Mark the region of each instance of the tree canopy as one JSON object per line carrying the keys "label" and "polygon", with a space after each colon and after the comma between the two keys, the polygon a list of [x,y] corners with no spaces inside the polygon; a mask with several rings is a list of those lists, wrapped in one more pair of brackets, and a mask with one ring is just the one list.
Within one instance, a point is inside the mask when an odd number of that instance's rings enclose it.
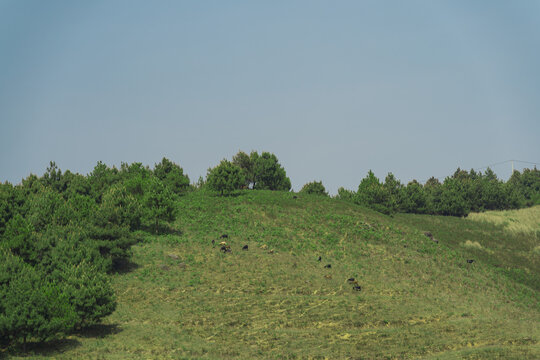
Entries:
{"label": "tree canopy", "polygon": [[318,181],[314,181],[308,183],[304,185],[300,191],[300,193],[311,194],[324,196],[328,196],[328,193],[327,193],[325,188],[321,181],[317,182]]}
{"label": "tree canopy", "polygon": [[208,173],[206,183],[210,189],[218,192],[222,195],[229,194],[241,189],[245,184],[245,177],[241,168],[224,159],[220,163],[218,166],[208,170]]}

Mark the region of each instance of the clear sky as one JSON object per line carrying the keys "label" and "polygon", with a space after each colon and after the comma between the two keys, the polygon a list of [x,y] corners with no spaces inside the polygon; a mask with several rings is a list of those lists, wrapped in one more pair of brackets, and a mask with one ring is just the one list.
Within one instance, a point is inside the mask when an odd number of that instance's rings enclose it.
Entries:
{"label": "clear sky", "polygon": [[[152,166],[164,156],[181,165],[193,181],[224,158],[231,158],[238,150],[275,152],[297,190],[308,181],[321,180],[332,194],[341,186],[354,190],[370,168],[381,179],[390,171],[405,183],[412,179],[424,180],[433,175],[442,179],[459,167],[470,169],[509,159],[540,162],[540,1],[514,1],[312,1],[80,1],[0,0],[0,180],[16,183],[31,173],[41,175],[52,159],[63,169],[86,174],[101,160],[110,166],[137,161]],[[509,163],[493,168],[503,179],[511,172]]]}

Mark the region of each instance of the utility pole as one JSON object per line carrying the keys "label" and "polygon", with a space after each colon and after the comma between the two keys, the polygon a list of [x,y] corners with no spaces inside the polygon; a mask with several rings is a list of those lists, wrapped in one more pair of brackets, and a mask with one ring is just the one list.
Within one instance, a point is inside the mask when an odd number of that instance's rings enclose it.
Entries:
{"label": "utility pole", "polygon": [[514,160],[511,161],[512,167],[512,175],[514,172]]}

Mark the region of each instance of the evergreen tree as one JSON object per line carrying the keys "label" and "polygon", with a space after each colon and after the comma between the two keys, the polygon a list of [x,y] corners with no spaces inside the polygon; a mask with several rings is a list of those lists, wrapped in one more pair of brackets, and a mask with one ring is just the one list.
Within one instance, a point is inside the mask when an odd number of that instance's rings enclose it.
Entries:
{"label": "evergreen tree", "polygon": [[442,186],[442,191],[440,195],[440,206],[439,210],[441,215],[461,216],[465,216],[469,213],[470,209],[465,196],[466,192],[463,184],[458,178],[452,177],[453,178],[447,177]]}
{"label": "evergreen tree", "polygon": [[427,210],[426,205],[427,200],[422,185],[415,180],[413,180],[402,189],[401,194],[401,200],[399,204],[399,210],[403,212],[410,213],[424,214]]}
{"label": "evergreen tree", "polygon": [[153,173],[158,179],[174,193],[179,195],[184,193],[188,191],[190,183],[190,181],[187,175],[184,175],[183,170],[180,166],[172,162],[164,157],[160,163],[156,164],[154,168]]}
{"label": "evergreen tree", "polygon": [[120,176],[118,170],[115,168],[110,168],[102,162],[100,160],[96,165],[93,170],[88,177],[88,182],[90,186],[90,191],[93,198],[99,203],[101,202],[101,197],[104,191],[108,188],[113,184],[119,181]]}
{"label": "evergreen tree", "polygon": [[0,182],[0,240],[5,230],[6,225],[13,216],[15,211],[14,206],[14,193],[13,186],[7,182],[3,184]]}
{"label": "evergreen tree", "polygon": [[387,188],[385,188],[371,170],[370,170],[365,178],[361,182],[358,188],[355,201],[357,203],[382,213],[387,214],[391,214],[394,209],[394,205],[392,202],[391,195]]}
{"label": "evergreen tree", "polygon": [[208,170],[206,183],[209,189],[219,192],[221,195],[230,194],[242,188],[245,183],[245,178],[241,169],[226,160],[222,160],[218,166]]}
{"label": "evergreen tree", "polygon": [[43,243],[35,236],[34,228],[30,222],[23,218],[20,214],[16,214],[7,224],[0,245],[1,248],[9,251],[20,258],[27,263],[33,265],[39,262],[43,253],[47,250],[48,246],[43,246]]}
{"label": "evergreen tree", "polygon": [[137,162],[130,164],[122,163],[119,175],[122,181],[129,193],[130,193],[138,199],[142,199],[144,195],[145,188],[148,181],[153,175],[151,170],[147,166],[143,166],[141,162]]}
{"label": "evergreen tree", "polygon": [[232,158],[232,164],[242,169],[245,180],[245,184],[244,184],[246,188],[253,187],[255,182],[255,178],[254,167],[255,161],[258,157],[258,154],[254,151],[249,155],[242,151],[240,151]]}
{"label": "evergreen tree", "polygon": [[280,165],[276,156],[267,152],[263,152],[260,156],[254,156],[255,160],[254,165],[254,177],[255,181],[254,185],[254,189],[267,190],[276,190],[289,191],[291,187],[291,181],[286,175],[285,169]]}
{"label": "evergreen tree", "polygon": [[115,295],[109,279],[106,275],[93,265],[88,263],[84,260],[78,263],[70,261],[66,262],[64,258],[60,258],[53,262],[57,266],[48,277],[56,283],[61,284],[61,288],[75,312],[76,317],[75,326],[79,328],[99,323],[101,319],[111,314],[115,310],[117,305]]}
{"label": "evergreen tree", "polygon": [[143,215],[143,210],[141,205],[134,196],[130,194],[124,185],[120,184],[115,184],[105,191],[102,197],[102,202],[100,206],[100,215],[104,221],[111,224],[115,224],[122,227],[126,226],[133,230],[139,229],[141,223],[141,219]]}
{"label": "evergreen tree", "polygon": [[441,203],[442,185],[437,178],[431,177],[424,185],[424,191],[426,198],[427,213],[437,215],[441,214]]}
{"label": "evergreen tree", "polygon": [[22,342],[25,349],[28,340],[44,341],[62,336],[72,329],[76,321],[76,314],[69,302],[68,298],[57,284],[47,281],[42,274],[35,270],[29,265],[25,264],[15,256],[4,250],[1,254],[3,260],[0,264],[0,337],[9,343]]}
{"label": "evergreen tree", "polygon": [[143,202],[148,218],[155,223],[155,232],[158,233],[159,227],[159,221],[172,221],[175,217],[175,208],[174,204],[175,198],[173,193],[158,179],[152,176],[146,184]]}

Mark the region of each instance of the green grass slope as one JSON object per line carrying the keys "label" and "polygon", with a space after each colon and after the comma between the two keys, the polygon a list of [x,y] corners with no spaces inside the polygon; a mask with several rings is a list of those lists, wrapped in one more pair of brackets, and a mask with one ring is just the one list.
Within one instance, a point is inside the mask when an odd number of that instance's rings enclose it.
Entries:
{"label": "green grass slope", "polygon": [[[134,248],[133,269],[113,277],[119,303],[117,311],[102,325],[61,342],[31,348],[29,358],[147,359],[151,358],[190,359],[252,359],[256,358],[301,359],[347,358],[360,359],[540,359],[540,308],[538,256],[533,252],[537,239],[504,231],[501,226],[454,218],[411,215],[385,216],[339,200],[282,193],[251,191],[238,196],[222,198],[192,192],[178,203],[180,215],[170,234],[148,237]],[[224,253],[210,241],[226,233],[232,252]],[[362,289],[358,293],[346,280],[355,277]],[[440,241],[436,244],[424,235],[428,230]]]}

